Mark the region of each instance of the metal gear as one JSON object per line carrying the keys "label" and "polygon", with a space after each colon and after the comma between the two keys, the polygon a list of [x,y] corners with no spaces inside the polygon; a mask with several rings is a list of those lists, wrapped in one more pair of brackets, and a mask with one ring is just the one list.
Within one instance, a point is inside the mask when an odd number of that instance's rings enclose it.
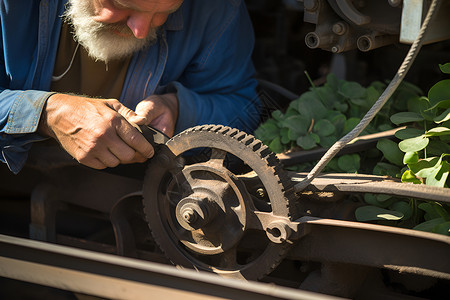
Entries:
{"label": "metal gear", "polygon": [[[166,255],[176,265],[214,272],[222,276],[255,280],[269,273],[279,264],[289,248],[289,227],[278,221],[296,218],[294,208],[290,205],[294,198],[290,179],[280,166],[276,157],[263,143],[250,135],[233,128],[216,125],[205,125],[189,129],[170,139],[149,164],[144,181],[143,194],[144,213],[155,240]],[[227,165],[228,160],[238,157],[251,171],[243,175],[235,175]],[[181,155],[194,152],[197,161],[189,162]]]}

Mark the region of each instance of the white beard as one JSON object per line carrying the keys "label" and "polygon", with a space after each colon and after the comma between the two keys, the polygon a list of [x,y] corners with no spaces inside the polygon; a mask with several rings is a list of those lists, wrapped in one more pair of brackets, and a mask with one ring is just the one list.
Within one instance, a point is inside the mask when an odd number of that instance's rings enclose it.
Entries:
{"label": "white beard", "polygon": [[[157,38],[157,28],[151,28],[146,38],[142,39],[137,39],[126,24],[111,24],[101,23],[93,20],[94,15],[94,9],[92,6],[92,0],[69,0],[69,6],[64,15],[66,21],[73,25],[75,31],[74,36],[78,43],[86,49],[90,57],[96,60],[107,62],[111,60],[128,57],[149,45],[153,44]],[[128,36],[118,36],[114,31],[122,33]]]}

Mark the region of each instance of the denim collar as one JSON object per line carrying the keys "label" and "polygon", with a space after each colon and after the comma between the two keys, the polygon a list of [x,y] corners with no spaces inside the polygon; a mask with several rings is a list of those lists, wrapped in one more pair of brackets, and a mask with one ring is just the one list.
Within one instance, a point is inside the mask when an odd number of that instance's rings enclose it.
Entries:
{"label": "denim collar", "polygon": [[167,30],[174,31],[178,31],[183,29],[183,16],[182,14],[183,4],[178,10],[170,15],[169,16],[165,24],[165,29]]}

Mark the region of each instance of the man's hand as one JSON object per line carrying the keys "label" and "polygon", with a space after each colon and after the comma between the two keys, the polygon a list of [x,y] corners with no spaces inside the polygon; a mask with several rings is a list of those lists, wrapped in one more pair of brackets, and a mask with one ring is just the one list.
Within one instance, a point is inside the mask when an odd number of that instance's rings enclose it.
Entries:
{"label": "man's hand", "polygon": [[145,125],[149,125],[161,131],[171,138],[174,134],[175,126],[178,116],[178,100],[175,94],[165,94],[163,95],[153,95],[142,101],[138,104],[135,111],[137,115],[144,117],[146,120]]}
{"label": "man's hand", "polygon": [[119,101],[112,99],[102,100],[62,94],[55,94],[48,99],[40,120],[38,131],[42,134],[55,138],[70,155],[84,165],[97,169],[102,169],[108,167],[114,167],[120,164],[143,162],[154,155],[154,150],[149,142],[129,122],[142,125],[148,121],[144,117],[139,116],[131,110],[122,105]]}

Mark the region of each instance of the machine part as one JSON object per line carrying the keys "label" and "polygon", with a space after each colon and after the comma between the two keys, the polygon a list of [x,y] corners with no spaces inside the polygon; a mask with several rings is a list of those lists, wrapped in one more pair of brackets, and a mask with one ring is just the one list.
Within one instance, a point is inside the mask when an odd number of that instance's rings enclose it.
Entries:
{"label": "machine part", "polygon": [[355,128],[330,147],[330,148],[310,172],[304,180],[297,184],[294,188],[296,192],[301,192],[323,169],[339,151],[345,147],[345,145],[355,139],[367,126],[373,119],[392,95],[405,77],[415,59],[423,44],[424,39],[430,24],[438,9],[441,1],[439,0],[433,0],[431,4],[421,29],[416,39],[410,49],[402,64],[399,68],[393,79],[386,88],[379,98],[355,127]]}
{"label": "machine part", "polygon": [[[387,194],[411,198],[415,198],[446,203],[450,203],[450,189],[419,184],[410,184],[397,181],[389,177],[378,176],[374,175],[352,174],[323,174],[315,178],[308,186],[306,190],[318,192],[341,192],[366,193]],[[302,182],[307,175],[304,173],[296,173],[290,172],[291,178],[294,182]]]}
{"label": "machine part", "polygon": [[[330,300],[341,298],[262,283],[231,280],[189,270],[178,270],[171,266],[95,252],[8,236],[0,235],[0,276],[17,280],[28,282],[108,299],[179,299],[192,300],[203,299],[207,300],[230,299],[260,300],[279,299]],[[16,293],[13,298],[17,298]]]}
{"label": "machine part", "polygon": [[[288,222],[289,218],[294,219],[296,214],[291,202],[294,197],[290,180],[279,165],[275,155],[262,142],[243,132],[224,126],[206,125],[189,129],[172,138],[167,143],[150,163],[144,180],[143,195],[144,211],[155,240],[168,257],[175,264],[213,272],[226,277],[257,279],[273,270],[280,262],[289,248],[289,230],[271,222]],[[224,165],[237,157],[249,168],[256,179],[249,179],[244,175],[237,175],[230,171],[231,167]],[[189,151],[201,151],[200,155],[203,159],[190,163],[181,156]],[[276,240],[275,233],[269,233],[274,228],[280,229],[281,236]],[[258,243],[258,248],[248,244],[254,241]],[[268,237],[272,237],[277,241],[273,242]]]}
{"label": "machine part", "polygon": [[293,222],[298,224],[298,232],[300,239],[289,253],[288,258],[299,260],[341,263],[388,269],[398,271],[402,273],[409,273],[446,280],[450,280],[450,262],[447,257],[450,250],[450,238],[446,236],[414,230],[364,223],[307,217],[303,217]]}
{"label": "machine part", "polygon": [[[424,16],[429,4],[429,1],[421,0],[403,0],[401,21],[400,42],[407,44],[412,44],[418,35],[423,22]],[[437,12],[435,17],[430,27],[431,27],[424,40],[425,44],[441,41],[450,38],[450,34],[448,30],[450,26],[450,20],[448,16],[450,12],[450,3],[447,1],[442,1],[440,8]]]}
{"label": "machine part", "polygon": [[[398,42],[398,36],[400,32],[400,21],[402,10],[401,5],[392,1],[366,1],[344,0],[304,0],[304,21],[316,25],[315,30],[307,34],[306,45],[311,49],[320,48],[335,53],[339,53],[357,48],[357,39],[362,36],[388,36],[390,39],[382,39],[383,43],[377,41],[377,47]],[[373,47],[369,50],[377,48]]]}

